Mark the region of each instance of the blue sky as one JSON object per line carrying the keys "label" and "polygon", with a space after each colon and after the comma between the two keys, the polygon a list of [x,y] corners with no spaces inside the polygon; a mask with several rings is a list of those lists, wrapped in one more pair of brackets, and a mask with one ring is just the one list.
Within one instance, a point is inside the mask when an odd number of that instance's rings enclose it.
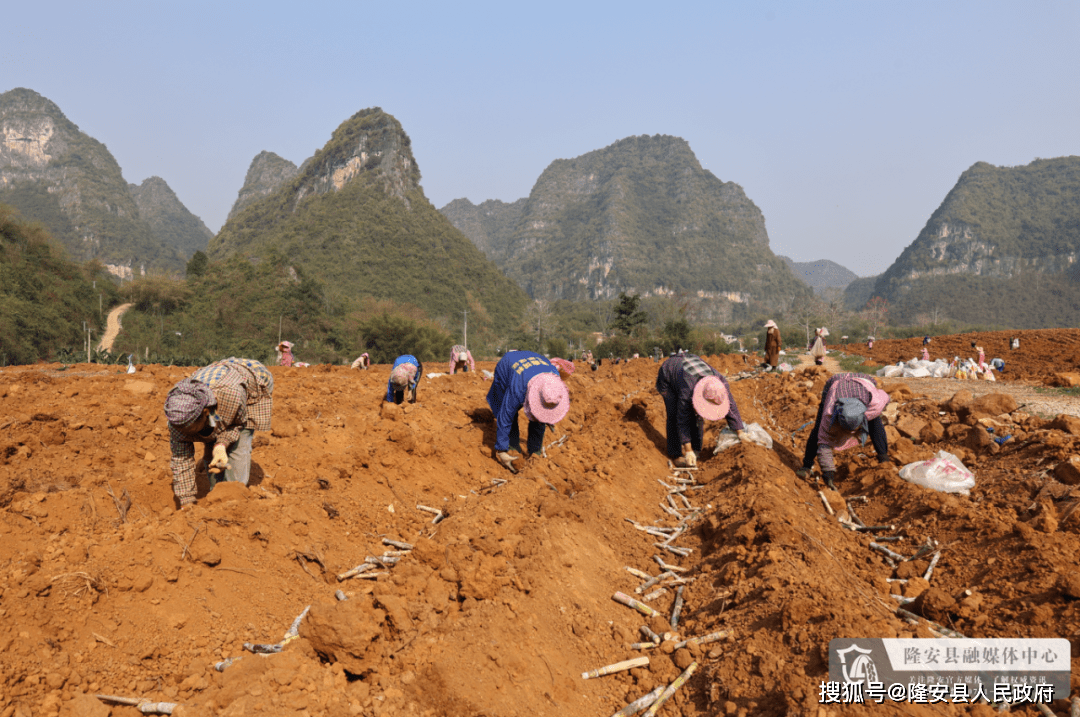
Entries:
{"label": "blue sky", "polygon": [[437,208],[458,197],[512,201],[527,195],[543,169],[557,158],[575,157],[631,135],[666,134],[686,138],[702,165],[723,180],[737,182],[763,211],[773,251],[801,261],[831,258],[863,276],[881,272],[912,242],[962,172],[978,160],[1009,167],[1044,158],[1080,154],[1080,4],[1067,2],[679,2],[414,3],[62,2],[7,4],[0,56],[0,91],[27,86],[52,100],[85,132],[108,145],[130,183],[159,175],[214,232],[223,224],[253,156],[266,149],[299,164],[327,141],[336,126],[360,109],[378,105],[398,118],[411,138],[426,194]]}

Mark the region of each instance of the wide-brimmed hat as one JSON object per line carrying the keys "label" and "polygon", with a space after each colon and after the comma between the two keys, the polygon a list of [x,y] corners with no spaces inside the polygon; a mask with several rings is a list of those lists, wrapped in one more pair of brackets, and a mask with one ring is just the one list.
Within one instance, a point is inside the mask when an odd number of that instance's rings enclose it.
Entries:
{"label": "wide-brimmed hat", "polygon": [[708,376],[698,381],[694,389],[692,401],[695,410],[700,417],[706,420],[716,421],[727,415],[730,405],[729,394],[722,381],[717,376]]}
{"label": "wide-brimmed hat", "polygon": [[573,363],[567,360],[560,358],[553,358],[549,360],[555,367],[559,369],[560,373],[564,373],[570,375],[576,371]]}
{"label": "wide-brimmed hat", "polygon": [[826,337],[830,335],[830,333],[828,329],[824,327],[822,327],[820,331],[820,335],[823,337]]}
{"label": "wide-brimmed hat", "polygon": [[282,341],[277,345],[277,350],[288,350],[290,349],[295,345],[291,342],[287,341]]}
{"label": "wide-brimmed hat", "polygon": [[403,388],[410,383],[417,368],[411,364],[401,364],[391,370],[390,381],[395,387]]}
{"label": "wide-brimmed hat", "polygon": [[765,323],[763,328],[769,329],[770,328],[778,328],[776,324],[773,320],[769,320],[769,321]]}
{"label": "wide-brimmed hat", "polygon": [[550,373],[542,373],[529,380],[527,388],[526,406],[533,419],[546,424],[554,424],[561,420],[567,413],[569,409],[569,393],[564,383],[557,375]]}

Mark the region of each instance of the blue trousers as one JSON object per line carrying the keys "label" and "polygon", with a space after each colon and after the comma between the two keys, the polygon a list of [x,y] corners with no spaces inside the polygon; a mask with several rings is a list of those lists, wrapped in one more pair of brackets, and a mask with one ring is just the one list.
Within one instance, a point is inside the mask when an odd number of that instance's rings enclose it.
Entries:
{"label": "blue trousers", "polygon": [[[527,444],[526,443],[529,454],[540,454],[543,449],[543,441],[546,429],[546,424],[536,421],[530,420],[528,425]],[[520,431],[518,421],[518,413],[516,411],[510,424],[509,435],[509,443],[508,450],[513,450],[521,454],[520,437]]]}

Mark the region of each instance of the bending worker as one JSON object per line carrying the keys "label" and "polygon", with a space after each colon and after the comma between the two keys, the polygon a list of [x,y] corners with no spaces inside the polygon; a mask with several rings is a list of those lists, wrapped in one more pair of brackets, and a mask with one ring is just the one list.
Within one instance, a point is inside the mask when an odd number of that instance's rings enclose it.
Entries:
{"label": "bending worker", "polygon": [[873,380],[861,374],[841,373],[831,377],[825,384],[816,419],[807,441],[802,468],[796,473],[801,477],[807,478],[817,457],[826,485],[835,490],[835,473],[834,452],[847,449],[865,441],[868,433],[874,447],[879,464],[889,461],[887,439],[883,423],[880,417],[889,400],[889,395],[877,387]]}
{"label": "bending worker", "polygon": [[273,377],[264,365],[257,361],[237,358],[228,358],[200,369],[186,379],[179,382],[170,390],[165,403],[165,412],[170,430],[171,463],[174,493],[182,507],[195,503],[196,485],[195,441],[204,444],[204,460],[207,464],[211,489],[216,483],[216,476],[224,472],[224,480],[249,484],[253,432],[270,429],[272,406]]}
{"label": "bending worker", "polygon": [[725,416],[730,429],[736,431],[741,441],[745,439],[744,425],[726,379],[699,357],[686,352],[667,359],[660,368],[655,388],[664,398],[667,416],[667,454],[680,467],[696,467],[696,455],[702,448],[704,420],[717,421]]}
{"label": "bending worker", "polygon": [[449,366],[449,373],[452,375],[460,371],[464,372],[469,371],[475,372],[475,363],[470,351],[464,345],[454,345],[451,350]]}
{"label": "bending worker", "polygon": [[495,447],[497,461],[512,471],[515,458],[508,451],[512,449],[521,454],[518,413],[523,407],[528,421],[527,451],[532,456],[542,452],[546,427],[560,421],[569,411],[569,393],[556,368],[542,355],[527,351],[512,351],[505,354],[496,366],[491,386],[486,398],[497,423]]}
{"label": "bending worker", "polygon": [[418,384],[423,371],[421,362],[415,357],[411,355],[402,355],[397,358],[393,364],[387,389],[386,402],[392,402],[400,405],[406,399],[411,403],[416,403]]}

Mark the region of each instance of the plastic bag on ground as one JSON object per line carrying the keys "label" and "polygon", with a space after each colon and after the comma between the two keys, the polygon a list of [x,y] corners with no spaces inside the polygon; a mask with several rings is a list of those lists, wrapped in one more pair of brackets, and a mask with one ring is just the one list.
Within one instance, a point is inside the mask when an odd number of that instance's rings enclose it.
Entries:
{"label": "plastic bag on ground", "polygon": [[777,370],[781,372],[789,372],[793,371],[793,367],[788,362],[783,362],[778,365]]}
{"label": "plastic bag on ground", "polygon": [[[772,450],[773,445],[773,441],[770,435],[757,423],[746,424],[744,430],[747,435],[748,441],[761,445]],[[736,433],[726,427],[719,433],[717,444],[714,450],[715,455],[731,447],[740,443],[740,441]]]}
{"label": "plastic bag on ground", "polygon": [[892,378],[900,376],[903,372],[903,368],[895,365],[890,365],[882,368],[877,371],[878,376],[886,378]]}
{"label": "plastic bag on ground", "polygon": [[717,444],[713,454],[715,455],[731,447],[740,443],[740,442],[735,432],[726,427],[719,433]]}
{"label": "plastic bag on ground", "polygon": [[750,441],[766,447],[772,449],[773,445],[773,441],[770,435],[757,423],[752,423],[745,426],[745,431]]}
{"label": "plastic bag on ground", "polygon": [[921,378],[930,377],[931,373],[928,369],[919,367],[921,368],[909,368],[903,369],[902,374],[903,378]]}
{"label": "plastic bag on ground", "polygon": [[909,482],[942,492],[957,493],[967,496],[971,488],[975,487],[975,477],[954,454],[941,450],[930,460],[908,464],[899,470],[899,476]]}

